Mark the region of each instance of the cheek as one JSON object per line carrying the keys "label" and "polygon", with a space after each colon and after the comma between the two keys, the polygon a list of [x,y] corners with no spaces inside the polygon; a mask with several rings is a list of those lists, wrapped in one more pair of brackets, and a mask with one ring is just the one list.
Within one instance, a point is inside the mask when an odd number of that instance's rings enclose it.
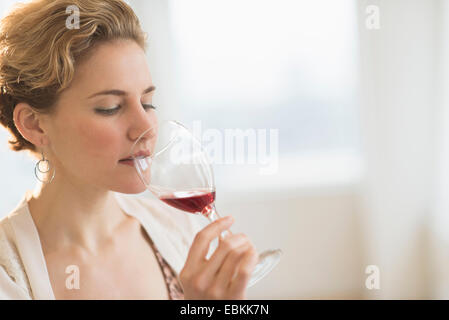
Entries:
{"label": "cheek", "polygon": [[[120,142],[122,138],[119,130],[110,124],[104,123],[100,123],[97,121],[85,121],[80,125],[76,125],[76,131],[78,132],[80,152],[84,153],[83,158],[91,158],[88,160],[96,162],[95,159],[102,160],[107,157],[112,161],[115,161],[118,155]],[[96,158],[91,159],[92,157]]]}

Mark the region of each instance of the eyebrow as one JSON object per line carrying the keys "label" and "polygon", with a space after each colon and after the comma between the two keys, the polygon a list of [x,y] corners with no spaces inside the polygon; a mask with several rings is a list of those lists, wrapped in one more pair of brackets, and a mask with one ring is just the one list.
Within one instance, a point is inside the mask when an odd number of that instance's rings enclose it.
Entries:
{"label": "eyebrow", "polygon": [[[110,95],[123,96],[127,94],[125,91],[116,89],[112,89],[110,90],[106,90],[95,93],[88,97],[88,99],[92,98],[99,95]],[[142,95],[153,91],[157,88],[153,85],[149,87],[142,92]]]}

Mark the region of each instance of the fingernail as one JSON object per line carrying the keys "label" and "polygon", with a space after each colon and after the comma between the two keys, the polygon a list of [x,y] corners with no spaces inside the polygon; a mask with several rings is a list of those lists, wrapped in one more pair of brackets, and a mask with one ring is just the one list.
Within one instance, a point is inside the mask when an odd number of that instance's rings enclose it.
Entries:
{"label": "fingernail", "polygon": [[225,219],[226,222],[229,222],[234,221],[234,218],[231,216],[226,216]]}

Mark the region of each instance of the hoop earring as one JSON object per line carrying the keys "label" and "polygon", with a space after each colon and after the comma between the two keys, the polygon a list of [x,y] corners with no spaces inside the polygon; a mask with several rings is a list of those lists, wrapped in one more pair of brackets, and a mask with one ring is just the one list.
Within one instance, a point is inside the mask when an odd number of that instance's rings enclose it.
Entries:
{"label": "hoop earring", "polygon": [[[35,170],[34,170],[36,178],[40,181],[44,183],[50,183],[53,179],[55,175],[55,169],[51,164],[51,162],[47,159],[45,159],[45,157],[43,153],[43,151],[41,151],[42,155],[42,159],[37,162],[35,166]],[[47,180],[42,180],[39,178],[38,173],[39,172],[42,174],[48,173],[52,168],[52,171],[51,178]],[[41,170],[41,164],[42,164],[45,163],[46,169],[47,170]]]}

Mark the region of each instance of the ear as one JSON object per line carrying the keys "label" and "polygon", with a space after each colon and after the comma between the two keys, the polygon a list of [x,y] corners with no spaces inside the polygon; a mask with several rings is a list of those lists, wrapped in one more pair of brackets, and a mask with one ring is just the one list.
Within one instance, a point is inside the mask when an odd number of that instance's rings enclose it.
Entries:
{"label": "ear", "polygon": [[28,141],[32,143],[37,147],[48,144],[48,139],[47,135],[43,129],[43,115],[36,112],[29,104],[23,102],[19,102],[15,107],[13,114],[13,119],[16,127],[22,136]]}

